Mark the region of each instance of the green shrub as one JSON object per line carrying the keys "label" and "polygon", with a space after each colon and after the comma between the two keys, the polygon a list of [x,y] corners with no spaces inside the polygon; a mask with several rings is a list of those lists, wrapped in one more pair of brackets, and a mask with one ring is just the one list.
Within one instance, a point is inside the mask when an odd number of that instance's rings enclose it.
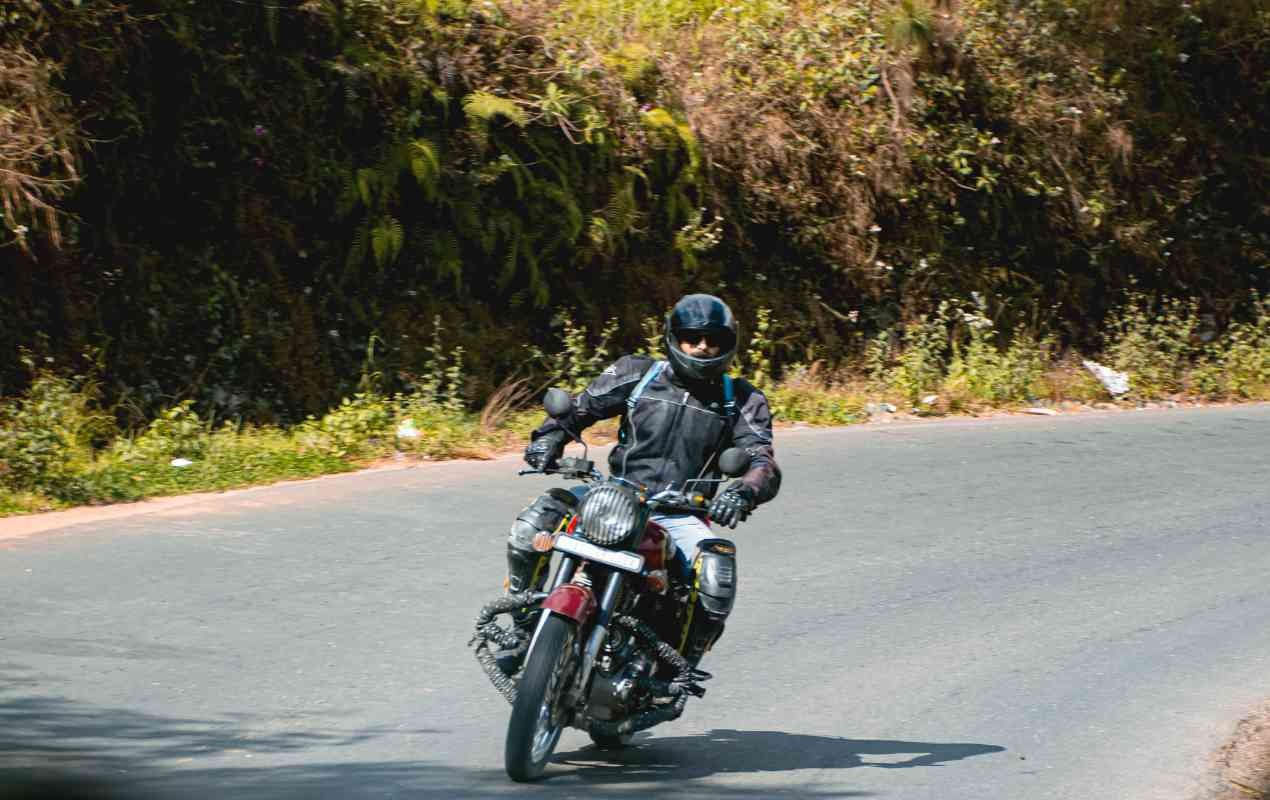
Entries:
{"label": "green shrub", "polygon": [[847,386],[837,385],[821,380],[814,365],[810,368],[799,365],[790,369],[781,381],[770,386],[765,390],[774,419],[789,422],[804,422],[816,425],[848,425],[864,421],[868,417],[865,398],[862,393]]}
{"label": "green shrub", "polygon": [[1252,319],[1233,323],[1219,339],[1205,349],[1204,356],[1190,376],[1191,389],[1197,393],[1209,397],[1252,399],[1270,399],[1270,299],[1254,296],[1252,306],[1254,310]]}
{"label": "green shrub", "polygon": [[1041,388],[1045,396],[1053,403],[1071,402],[1090,403],[1109,399],[1108,393],[1099,381],[1084,368],[1079,357],[1073,354],[1056,363],[1049,365],[1041,379]]}
{"label": "green shrub", "polygon": [[1112,367],[1130,375],[1130,396],[1137,399],[1146,399],[1177,392],[1183,388],[1185,375],[1198,351],[1193,341],[1199,323],[1198,304],[1196,300],[1165,299],[1154,310],[1148,297],[1140,293],[1131,293],[1121,308],[1111,315],[1105,336],[1107,357]]}
{"label": "green shrub", "polygon": [[147,426],[143,432],[129,443],[125,442],[120,453],[123,460],[167,461],[174,458],[198,459],[202,457],[208,445],[208,429],[194,409],[192,401],[186,400],[161,412],[157,418]]}
{"label": "green shrub", "polygon": [[37,369],[31,356],[24,356],[24,360],[33,374],[32,384],[24,395],[0,404],[0,486],[11,491],[40,491],[59,498],[71,499],[82,496],[77,473],[92,459],[93,443],[115,434],[113,418],[96,407],[98,388],[91,378],[81,375],[66,378],[48,370]]}
{"label": "green shrub", "polygon": [[746,377],[755,385],[764,390],[771,384],[773,365],[773,347],[771,309],[766,307],[759,307],[756,312],[754,329],[750,336],[749,344],[746,354]]}
{"label": "green shrub", "polygon": [[320,452],[339,457],[361,457],[386,451],[393,439],[393,427],[397,416],[393,402],[376,394],[360,392],[351,397],[343,399],[339,406],[318,419],[310,418],[298,426],[295,435],[299,442]]}
{"label": "green shrub", "polygon": [[1270,399],[1270,309],[1264,311],[1256,323],[1238,324],[1227,334],[1222,360],[1222,366],[1226,379],[1226,392],[1233,397],[1263,400]]}
{"label": "green shrub", "polygon": [[885,382],[888,387],[900,393],[911,405],[916,406],[922,396],[939,389],[945,374],[947,353],[950,345],[950,327],[953,323],[954,307],[947,301],[943,301],[935,312],[906,327],[900,336],[903,346],[894,367],[885,373]]}
{"label": "green shrub", "polygon": [[653,315],[644,318],[641,323],[643,346],[639,353],[655,360],[664,360],[666,356],[663,349],[664,345],[664,329],[665,321],[661,316]]}
{"label": "green shrub", "polygon": [[956,347],[942,390],[953,406],[967,401],[991,405],[1006,405],[1032,401],[1041,391],[1042,381],[1050,360],[1048,353],[1050,342],[1039,342],[1031,336],[1017,334],[1011,337],[1009,345],[1002,349],[993,342],[991,323],[982,317],[970,324],[969,342],[963,347]]}
{"label": "green shrub", "polygon": [[576,323],[570,316],[562,314],[557,320],[561,329],[559,351],[548,353],[536,346],[528,346],[527,350],[533,364],[549,377],[550,382],[575,394],[583,390],[612,360],[611,342],[618,328],[617,319],[611,319],[601,330],[597,341],[593,345],[587,326]]}
{"label": "green shrub", "polygon": [[[461,403],[465,378],[461,348],[443,348],[438,320],[428,361],[410,393],[384,396],[369,353],[359,390],[327,413],[289,428],[224,423],[214,430],[187,399],[163,411],[134,437],[120,436],[111,417],[96,407],[96,383],[83,376],[63,377],[27,362],[35,377],[26,393],[0,404],[0,515],[46,510],[71,504],[125,501],[166,494],[228,488],[343,471],[395,452],[431,459],[476,457],[523,443],[529,430],[543,419],[539,407],[522,408],[530,392],[526,379],[509,378],[478,415]],[[767,375],[775,343],[770,312],[761,306],[747,353],[750,370],[763,385],[776,420],[823,425],[847,425],[868,418],[868,400],[906,403],[926,414],[1007,406],[1040,398],[1089,402],[1107,396],[1072,353],[1056,363],[1052,340],[1018,332],[1001,341],[977,296],[974,304],[947,302],[910,325],[875,336],[863,365],[866,373],[824,369],[822,362],[788,367],[778,381]],[[1176,387],[1214,398],[1270,399],[1270,300],[1254,296],[1253,311],[1201,350],[1197,342],[1198,314],[1194,301],[1167,301],[1154,312],[1143,295],[1133,295],[1111,319],[1107,332],[1108,352],[1099,359],[1131,372],[1138,400]],[[577,391],[608,362],[616,323],[611,321],[596,338],[570,319],[561,318],[560,352],[534,356],[555,371],[553,379]],[[659,320],[650,317],[645,326],[650,348],[659,346]],[[939,402],[923,402],[927,394],[939,394]],[[189,459],[192,464],[172,465],[173,458]],[[592,431],[602,439],[612,427]],[[892,339],[903,344],[898,354],[891,347]],[[405,434],[406,422],[418,435]]]}

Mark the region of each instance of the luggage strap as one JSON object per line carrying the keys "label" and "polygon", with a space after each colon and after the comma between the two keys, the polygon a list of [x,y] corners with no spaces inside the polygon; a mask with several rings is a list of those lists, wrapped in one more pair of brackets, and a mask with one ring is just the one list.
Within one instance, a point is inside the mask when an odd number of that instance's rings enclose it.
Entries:
{"label": "luggage strap", "polygon": [[[668,365],[668,361],[657,361],[644,374],[626,401],[628,412],[633,411],[640,397],[648,385],[660,375]],[[734,393],[733,378],[725,373],[722,377],[723,402],[725,413],[730,420],[735,420],[737,411]]]}
{"label": "luggage strap", "polygon": [[626,400],[628,411],[633,411],[638,400],[647,386],[662,373],[668,364],[668,361],[658,361],[653,364],[644,374],[639,382]]}

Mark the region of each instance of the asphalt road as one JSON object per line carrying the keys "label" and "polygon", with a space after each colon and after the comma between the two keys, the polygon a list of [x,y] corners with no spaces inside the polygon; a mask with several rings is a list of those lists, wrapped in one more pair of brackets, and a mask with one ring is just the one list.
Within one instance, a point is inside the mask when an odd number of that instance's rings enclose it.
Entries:
{"label": "asphalt road", "polygon": [[651,730],[618,756],[597,752],[581,732],[567,731],[544,783],[530,788],[509,784],[501,770],[507,710],[465,647],[478,606],[501,590],[503,535],[514,514],[547,480],[515,477],[516,460],[431,465],[266,488],[0,542],[0,780],[33,766],[77,770],[113,783],[122,797],[347,798],[418,797],[857,797],[992,800],[1191,798],[1203,786],[1208,755],[1270,688],[1270,405],[777,432],[786,482],[780,497],[734,535],[740,546],[741,596],[727,634],[703,665],[718,676],[681,720]]}

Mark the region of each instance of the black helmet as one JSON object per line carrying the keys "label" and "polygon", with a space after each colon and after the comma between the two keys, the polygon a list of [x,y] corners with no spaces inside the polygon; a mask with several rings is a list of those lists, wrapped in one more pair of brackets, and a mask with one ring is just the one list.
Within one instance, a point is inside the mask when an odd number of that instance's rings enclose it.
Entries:
{"label": "black helmet", "polygon": [[[692,381],[715,380],[727,371],[735,355],[738,341],[736,320],[730,308],[719,298],[706,294],[691,294],[680,299],[667,317],[665,339],[669,362],[677,375],[682,379]],[[679,346],[681,332],[688,332],[712,334],[719,337],[720,354],[712,358],[695,358],[684,353]]]}

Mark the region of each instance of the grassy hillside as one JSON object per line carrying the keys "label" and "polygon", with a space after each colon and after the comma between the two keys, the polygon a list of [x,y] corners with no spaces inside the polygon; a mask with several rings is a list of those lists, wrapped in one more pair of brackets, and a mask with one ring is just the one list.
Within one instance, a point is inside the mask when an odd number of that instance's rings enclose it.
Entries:
{"label": "grassy hillside", "polygon": [[1197,337],[1255,317],[1253,290],[1269,290],[1270,12],[1257,0],[1034,0],[738,0],[501,0],[314,0],[273,4],[19,0],[0,12],[0,268],[10,277],[0,298],[0,396],[20,394],[33,378],[21,358],[65,372],[94,368],[103,401],[125,425],[139,425],[186,398],[206,415],[268,423],[319,415],[356,391],[369,361],[388,391],[413,391],[437,363],[430,332],[437,317],[463,360],[461,397],[477,405],[509,376],[545,375],[525,344],[551,349],[571,324],[596,332],[614,318],[613,349],[638,346],[643,323],[685,290],[716,290],[739,308],[751,332],[759,308],[772,309],[769,373],[797,364],[858,365],[881,338],[898,359],[910,329],[951,303],[991,320],[993,346],[1006,347],[1014,334],[1097,351],[1110,312],[1137,291],[1156,313],[1168,298],[1194,298]]}

